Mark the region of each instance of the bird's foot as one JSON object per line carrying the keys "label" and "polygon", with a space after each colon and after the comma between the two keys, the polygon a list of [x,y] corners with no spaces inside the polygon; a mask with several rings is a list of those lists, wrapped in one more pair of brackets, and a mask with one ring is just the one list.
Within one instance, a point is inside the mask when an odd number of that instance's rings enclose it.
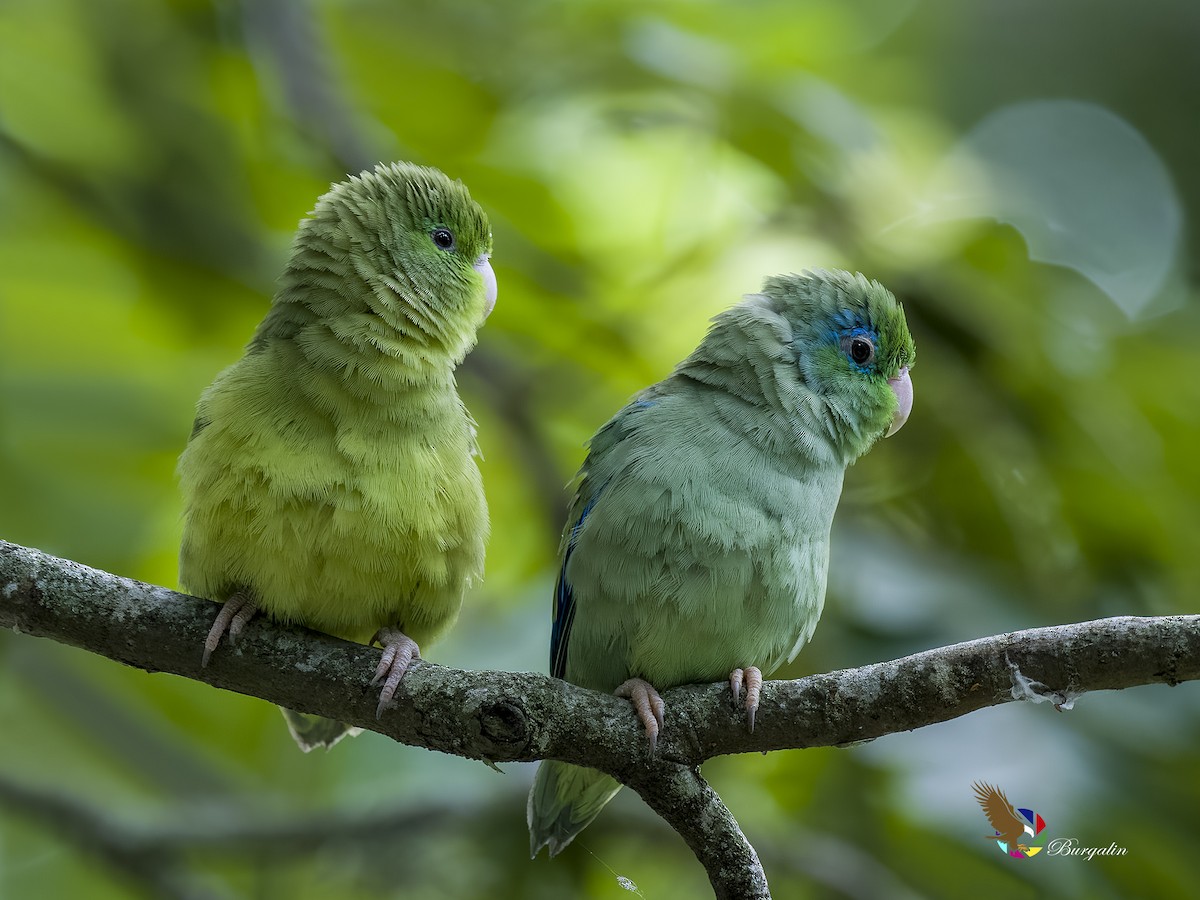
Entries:
{"label": "bird's foot", "polygon": [[380,643],[383,648],[383,654],[371,684],[375,685],[383,682],[376,714],[378,719],[386,707],[393,699],[401,680],[411,665],[413,660],[419,658],[419,649],[418,644],[398,629],[380,629],[371,639],[370,644]]}
{"label": "bird's foot", "polygon": [[630,678],[623,683],[613,692],[616,696],[630,699],[645,729],[652,755],[656,748],[658,736],[664,724],[665,704],[658,692],[651,684],[641,678]]}
{"label": "bird's foot", "polygon": [[206,667],[213,652],[218,646],[223,635],[227,633],[230,644],[234,644],[246,624],[257,612],[257,603],[248,591],[237,591],[225,601],[205,641],[201,667]]}
{"label": "bird's foot", "polygon": [[756,667],[751,666],[744,669],[736,668],[730,674],[729,680],[735,706],[742,705],[741,701],[742,689],[744,684],[746,693],[744,705],[749,725],[749,731],[754,732],[755,718],[759,703],[763,678],[760,670]]}

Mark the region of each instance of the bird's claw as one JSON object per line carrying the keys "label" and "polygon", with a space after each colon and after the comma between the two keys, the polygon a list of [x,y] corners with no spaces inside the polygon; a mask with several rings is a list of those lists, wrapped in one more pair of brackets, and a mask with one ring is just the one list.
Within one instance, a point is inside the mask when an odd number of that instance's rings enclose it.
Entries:
{"label": "bird's claw", "polygon": [[[757,667],[749,666],[744,669],[738,668],[731,671],[729,681],[735,706],[743,705],[746,712],[750,732],[754,730],[756,713],[759,705],[763,678],[761,672]],[[746,693],[744,705],[740,701],[744,684]]]}
{"label": "bird's claw", "polygon": [[419,658],[419,645],[398,629],[381,629],[372,637],[371,644],[378,642],[383,646],[383,653],[371,683],[372,687],[383,682],[375,718],[380,718],[384,709],[391,703],[403,677],[411,665],[413,660]]}
{"label": "bird's claw", "polygon": [[248,591],[237,591],[225,601],[205,640],[202,658],[202,668],[208,665],[211,655],[219,645],[222,636],[227,633],[230,644],[234,644],[244,627],[257,612],[257,604]]}
{"label": "bird's claw", "polygon": [[658,736],[664,725],[665,704],[658,692],[651,684],[641,678],[631,678],[620,685],[614,692],[616,696],[630,699],[639,718],[644,726],[652,755],[656,749]]}

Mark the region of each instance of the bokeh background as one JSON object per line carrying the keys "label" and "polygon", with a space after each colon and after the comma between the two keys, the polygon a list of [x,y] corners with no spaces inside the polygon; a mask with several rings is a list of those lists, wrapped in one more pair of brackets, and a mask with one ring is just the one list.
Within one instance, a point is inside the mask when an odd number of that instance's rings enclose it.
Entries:
{"label": "bokeh background", "polygon": [[[459,380],[479,427],[494,528],[486,583],[469,597],[457,632],[427,655],[451,666],[545,671],[554,557],[570,479],[589,435],[635,390],[660,377],[699,340],[709,317],[776,272],[839,265],[880,278],[903,299],[917,344],[916,407],[906,428],[852,468],[835,530],[829,602],[814,641],[781,677],[850,667],[995,632],[1113,615],[1194,612],[1200,564],[1200,298],[1196,288],[1200,194],[1200,4],[1177,0],[1134,6],[1117,0],[646,2],[302,0],[9,0],[0,6],[0,537],[147,581],[174,587],[181,507],[172,472],[202,387],[238,355],[265,309],[295,224],[330,183],[381,160],[413,159],[463,179],[493,220],[500,300]],[[523,802],[533,767],[506,766],[504,775],[367,734],[326,754],[299,755],[272,706],[177,678],[134,671],[51,642],[0,634],[0,782],[54,795],[97,816],[107,832],[157,840],[160,884],[131,861],[96,859],[79,815],[0,805],[0,898],[120,898],[204,892],[223,898],[621,898],[687,898],[707,895],[704,873],[681,842],[626,791],[560,859],[528,861]],[[777,897],[1186,897],[1200,880],[1200,687],[1185,685],[1086,695],[1070,713],[1019,703],[865,746],[714,760],[705,770],[760,851]],[[1048,820],[1049,835],[1129,848],[1121,858],[1008,860],[992,843],[968,784],[987,779]]]}

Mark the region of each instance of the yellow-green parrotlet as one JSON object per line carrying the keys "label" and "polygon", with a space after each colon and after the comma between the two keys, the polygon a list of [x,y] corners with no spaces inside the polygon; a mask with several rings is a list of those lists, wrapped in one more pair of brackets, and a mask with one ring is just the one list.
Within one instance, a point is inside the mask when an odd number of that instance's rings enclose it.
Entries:
{"label": "yellow-green parrotlet", "polygon": [[[380,712],[391,699],[418,649],[454,623],[466,590],[482,576],[488,519],[477,454],[474,424],[456,389],[454,370],[469,351],[496,298],[489,220],[464,186],[432,168],[393,162],[334,185],[301,223],[272,305],[240,360],[222,372],[200,398],[195,423],[178,468],[185,504],[180,580],[186,590],[224,603],[203,649],[204,664],[227,632],[231,643],[255,611],[355,641],[378,640],[382,645]],[[350,730],[344,724],[284,710],[290,729],[302,749],[331,745]]]}

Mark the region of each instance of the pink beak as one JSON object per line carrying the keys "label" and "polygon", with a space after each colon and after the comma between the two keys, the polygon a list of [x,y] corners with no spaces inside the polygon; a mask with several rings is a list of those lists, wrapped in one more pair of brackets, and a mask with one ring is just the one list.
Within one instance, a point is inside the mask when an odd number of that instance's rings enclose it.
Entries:
{"label": "pink beak", "polygon": [[910,414],[913,402],[913,388],[907,365],[901,369],[897,377],[890,379],[888,383],[895,395],[898,403],[898,407],[890,427],[885,436],[889,437],[894,434],[903,426]]}
{"label": "pink beak", "polygon": [[480,274],[483,282],[485,293],[485,319],[493,310],[497,296],[497,282],[495,274],[487,254],[483,254],[473,264],[474,270]]}

